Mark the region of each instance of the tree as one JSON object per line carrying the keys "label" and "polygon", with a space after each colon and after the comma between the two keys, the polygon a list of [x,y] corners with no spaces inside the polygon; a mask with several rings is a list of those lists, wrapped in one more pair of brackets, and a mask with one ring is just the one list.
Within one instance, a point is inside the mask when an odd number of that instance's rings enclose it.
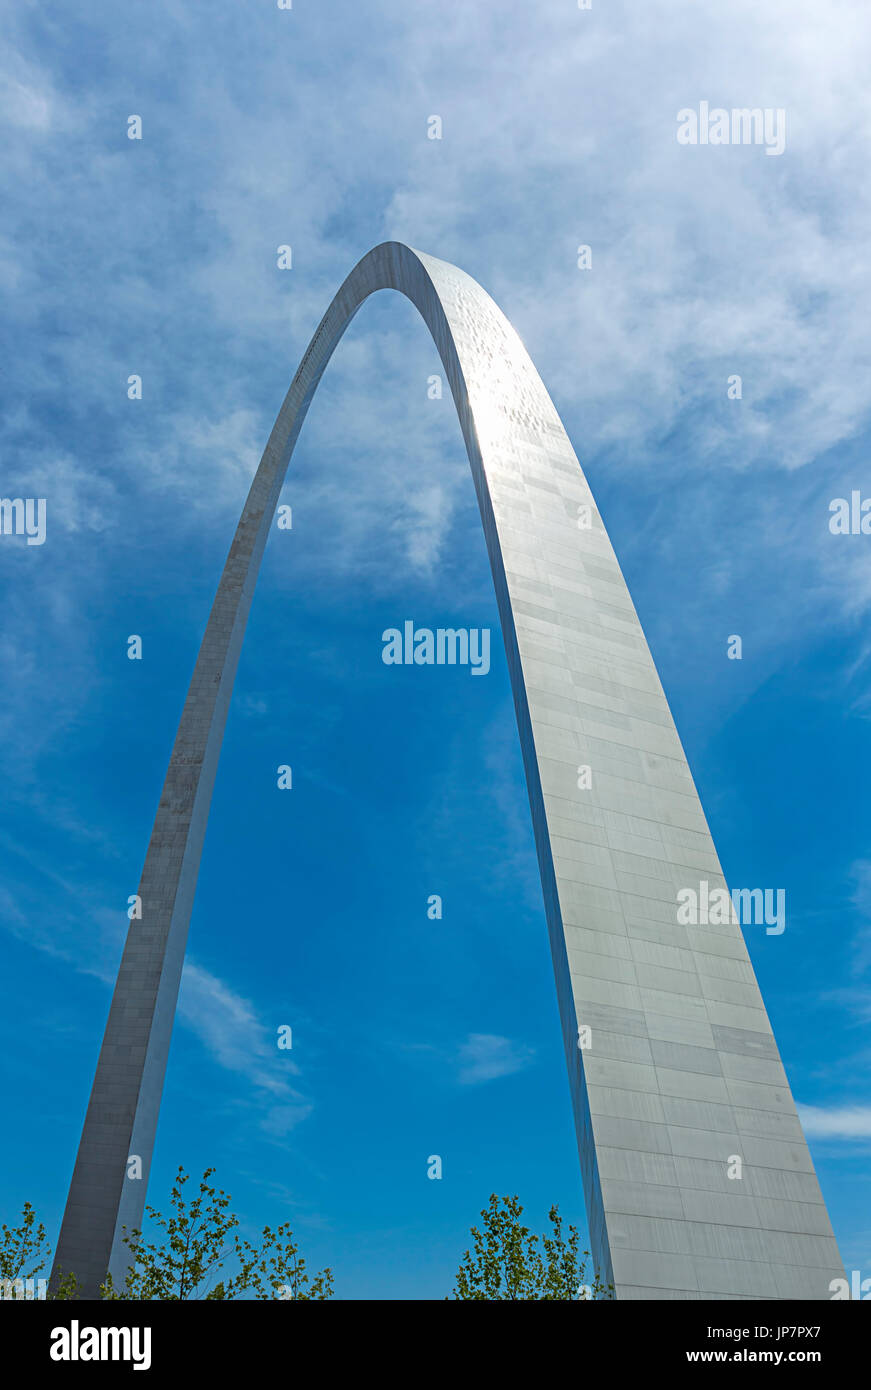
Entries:
{"label": "tree", "polygon": [[[238,1235],[239,1219],[228,1211],[230,1196],[208,1184],[214,1168],[205,1170],[197,1195],[188,1205],[183,1189],[189,1178],[180,1165],[171,1193],[172,1216],[165,1218],[151,1206],[145,1208],[153,1223],[166,1233],[161,1243],[148,1243],[137,1229],[122,1238],[133,1256],[122,1288],[116,1288],[110,1274],[101,1289],[103,1298],[114,1300],[231,1300],[247,1295],[259,1300],[325,1300],[332,1296],[333,1278],[329,1267],[310,1280],[289,1224],[279,1225],[276,1231],[266,1226],[256,1247]],[[212,1284],[213,1280],[231,1257],[235,1273]]]}
{"label": "tree", "polygon": [[50,1253],[43,1224],[36,1225],[35,1213],[31,1203],[25,1202],[22,1211],[21,1226],[10,1228],[4,1223],[0,1229],[0,1284],[0,1296],[5,1298],[24,1297],[24,1281],[35,1278],[46,1266]]}
{"label": "tree", "polygon": [[586,1250],[579,1256],[580,1237],[577,1228],[569,1225],[567,1239],[563,1234],[563,1222],[556,1205],[548,1212],[553,1234],[539,1237],[521,1223],[523,1208],[517,1196],[500,1198],[491,1193],[488,1207],[482,1210],[483,1230],[472,1226],[474,1256],[467,1248],[456,1277],[452,1298],[459,1300],[565,1300],[584,1301],[613,1297],[613,1285],[604,1285],[597,1272],[591,1285],[585,1283],[586,1263],[590,1253]]}
{"label": "tree", "polygon": [[[21,1226],[10,1228],[4,1223],[0,1228],[0,1299],[22,1299],[40,1296],[35,1287],[38,1275],[50,1264],[50,1249],[42,1222],[37,1225],[33,1206],[25,1201],[22,1211]],[[66,1276],[60,1280],[55,1290],[44,1295],[48,1299],[68,1300],[76,1296],[77,1282],[73,1276]]]}

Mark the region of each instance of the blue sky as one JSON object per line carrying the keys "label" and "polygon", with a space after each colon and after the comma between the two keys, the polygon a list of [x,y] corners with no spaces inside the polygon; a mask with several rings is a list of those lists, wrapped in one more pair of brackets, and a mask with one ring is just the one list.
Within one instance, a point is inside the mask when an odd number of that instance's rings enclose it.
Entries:
{"label": "blue sky", "polygon": [[[869,16],[859,2],[600,3],[354,4],[93,4],[3,6],[0,279],[4,305],[0,367],[0,494],[47,498],[46,544],[0,537],[3,800],[0,817],[0,1080],[10,1131],[0,1172],[0,1218],[31,1200],[56,1236],[126,925],[184,695],[234,526],[270,427],[301,354],[338,284],[368,247],[392,237],[459,265],[484,284],[520,332],[565,422],[607,524],[648,638],[730,883],[786,888],[788,927],[781,937],[748,928],[748,942],[848,1270],[870,1268],[871,864],[866,790],[871,762],[871,537],[830,534],[829,500],[870,491],[868,411]],[[249,1228],[291,1220],[311,1266],[332,1265],[341,1298],[443,1297],[490,1191],[518,1193],[538,1228],[552,1202],[579,1223],[583,1207],[550,960],[504,654],[471,478],[451,400],[426,397],[437,354],[410,304],[382,294],[364,306],[336,354],[309,414],[285,489],[294,529],[271,536],[241,660],[208,831],[148,1199],[162,1206],[175,1168],[212,1166]],[[384,667],[380,633],[408,618],[423,626],[491,627],[492,669]],[[680,146],[676,112],[701,102],[785,109],[787,148]],[[276,1050],[278,1025],[293,1026],[293,1053]],[[293,792],[275,787],[280,763],[293,765]],[[726,660],[727,637],[742,635],[743,661]],[[143,661],[127,661],[129,634],[143,636]],[[427,920],[429,894],[444,897],[443,921]],[[276,269],[279,245],[293,245],[293,270]],[[444,1179],[427,1180],[428,1155],[442,1156]],[[127,140],[128,115],[142,116],[143,140]],[[131,373],[143,377],[142,401],[126,398]],[[742,375],[743,399],[726,399],[731,373]],[[577,269],[578,245],[592,246],[592,270]],[[442,116],[443,139],[426,139],[430,115]]]}

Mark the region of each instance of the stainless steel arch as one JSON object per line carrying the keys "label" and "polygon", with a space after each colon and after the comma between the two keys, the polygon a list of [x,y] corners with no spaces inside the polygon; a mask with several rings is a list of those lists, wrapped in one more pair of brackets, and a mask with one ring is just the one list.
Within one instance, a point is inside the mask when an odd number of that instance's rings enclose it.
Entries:
{"label": "stainless steel arch", "polygon": [[[366,254],[341,286],[307,349],[271,433],[230,548],[186,699],[141,878],[142,917],[128,931],[67,1202],[53,1271],[75,1271],[87,1297],[94,1297],[108,1267],[118,1276],[127,1262],[120,1229],[140,1227],[199,862],[231,692],[257,574],[292,450],[325,365],[358,307],[374,290],[397,289],[418,308],[438,347],[460,420],[475,483],[502,624],[533,818],[594,1255],[598,1268],[620,1298],[828,1297],[828,1280],[844,1275],[834,1237],[738,924],[691,927],[677,922],[676,891],[704,879],[712,890],[725,882],[653,662],[614,554],[566,432],[520,339],[491,298],[462,270],[390,241]],[[143,1178],[126,1177],[128,1155],[141,1156]],[[742,1179],[726,1176],[735,1155],[743,1159]]]}

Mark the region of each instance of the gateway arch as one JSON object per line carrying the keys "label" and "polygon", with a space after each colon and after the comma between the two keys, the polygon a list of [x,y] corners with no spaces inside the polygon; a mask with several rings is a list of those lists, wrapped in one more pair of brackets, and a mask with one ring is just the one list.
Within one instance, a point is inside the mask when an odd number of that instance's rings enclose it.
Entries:
{"label": "gateway arch", "polygon": [[[539,862],[594,1260],[621,1299],[828,1299],[830,1281],[845,1272],[739,924],[684,925],[677,917],[680,890],[725,887],[720,865],[657,673],[620,569],[566,431],[519,337],[493,300],[464,271],[390,241],[371,250],[346,278],[306,350],[271,433],[230,548],[187,695],[138,889],[143,914],[129,928],[82,1133],[53,1268],[77,1273],[85,1297],[94,1298],[108,1268],[121,1277],[128,1261],[121,1228],[140,1228],[198,869],[232,688],[257,575],[292,451],[319,380],[349,322],[370,293],[392,288],[413,301],[435,341],[453,394],[473,474],[502,624]],[[143,1178],[127,1178],[128,1155],[142,1158]]]}

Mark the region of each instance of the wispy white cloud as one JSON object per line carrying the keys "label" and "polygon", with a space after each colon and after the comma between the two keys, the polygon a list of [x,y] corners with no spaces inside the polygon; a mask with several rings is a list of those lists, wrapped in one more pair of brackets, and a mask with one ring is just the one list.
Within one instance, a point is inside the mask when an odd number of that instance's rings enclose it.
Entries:
{"label": "wispy white cloud", "polygon": [[871,1106],[847,1106],[826,1108],[807,1105],[797,1105],[802,1125],[807,1135],[815,1137],[847,1140],[871,1138]]}
{"label": "wispy white cloud", "polygon": [[256,1015],[253,1004],[235,992],[224,982],[187,958],[184,965],[178,1005],[179,1015],[198,1037],[218,1064],[245,1076],[256,1086],[278,1095],[287,1095],[288,1089],[282,1073],[299,1074],[298,1065],[276,1046],[277,1031],[271,1035]]}
{"label": "wispy white cloud", "polygon": [[[274,1136],[283,1136],[310,1114],[314,1104],[286,1078],[300,1076],[300,1068],[288,1051],[277,1047],[277,1029],[265,1025],[254,1004],[188,955],[184,964],[177,1011],[178,1021],[199,1039],[212,1063],[243,1078],[254,1091],[252,1098],[262,1129]],[[113,988],[126,925],[122,912],[106,908],[90,910],[85,894],[56,872],[48,870],[43,875],[50,880],[56,897],[71,904],[66,911],[31,916],[4,884],[0,884],[0,927],[28,944]],[[82,932],[82,920],[90,923],[90,932]]]}
{"label": "wispy white cloud", "polygon": [[[855,977],[864,977],[871,968],[871,860],[858,860],[851,866],[850,875],[854,886],[850,901],[861,917],[853,938],[853,953],[852,966]],[[866,1016],[871,1004],[871,992],[870,990],[866,1006]]]}
{"label": "wispy white cloud", "polygon": [[515,1073],[528,1066],[534,1055],[534,1050],[502,1036],[472,1033],[458,1050],[457,1059],[459,1066],[458,1079],[462,1085],[475,1085]]}

